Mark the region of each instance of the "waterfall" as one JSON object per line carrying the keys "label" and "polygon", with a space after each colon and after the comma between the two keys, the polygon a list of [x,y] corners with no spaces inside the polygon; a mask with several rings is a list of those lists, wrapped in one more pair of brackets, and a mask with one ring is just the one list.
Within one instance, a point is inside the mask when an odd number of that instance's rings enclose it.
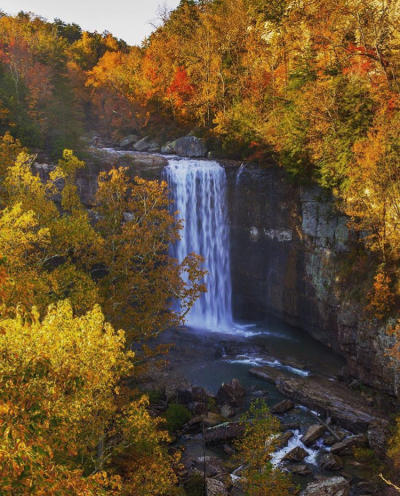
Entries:
{"label": "waterfall", "polygon": [[171,248],[173,256],[181,262],[188,254],[193,252],[202,255],[205,261],[204,266],[208,272],[205,278],[207,292],[198,299],[186,318],[187,326],[225,332],[232,331],[233,327],[231,295],[230,250],[229,228],[227,218],[226,191],[226,177],[225,170],[217,162],[183,159],[179,160],[171,159],[164,171],[164,176],[169,186],[175,209],[178,213],[178,217],[183,220],[184,226],[181,232],[181,239]]}

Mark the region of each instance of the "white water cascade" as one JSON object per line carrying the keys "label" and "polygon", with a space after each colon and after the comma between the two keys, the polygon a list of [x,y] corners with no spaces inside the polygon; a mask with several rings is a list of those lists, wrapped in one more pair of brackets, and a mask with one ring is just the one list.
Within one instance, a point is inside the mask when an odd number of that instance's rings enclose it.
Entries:
{"label": "white water cascade", "polygon": [[226,172],[217,162],[183,159],[171,159],[164,171],[164,177],[168,183],[175,208],[178,212],[178,217],[183,220],[184,224],[180,239],[172,248],[172,254],[180,262],[190,253],[201,254],[204,258],[204,267],[208,272],[205,278],[207,292],[199,298],[187,316],[186,321],[188,326],[222,332],[233,331],[232,306],[231,297],[230,250],[229,227],[227,217],[226,192]]}

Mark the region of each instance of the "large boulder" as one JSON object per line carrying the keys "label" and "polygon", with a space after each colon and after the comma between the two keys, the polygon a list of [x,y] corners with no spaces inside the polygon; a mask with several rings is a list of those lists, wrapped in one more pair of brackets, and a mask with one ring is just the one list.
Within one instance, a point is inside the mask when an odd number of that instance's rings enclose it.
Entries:
{"label": "large boulder", "polygon": [[239,422],[227,422],[222,424],[212,427],[206,429],[204,436],[205,441],[210,444],[224,442],[229,441],[238,437],[243,434],[244,430],[243,424]]}
{"label": "large boulder", "polygon": [[154,141],[153,141],[147,136],[135,143],[134,148],[134,150],[140,152],[144,152],[155,153],[160,151],[160,147],[158,143]]}
{"label": "large boulder", "polygon": [[310,426],[307,431],[302,437],[301,441],[302,441],[304,445],[309,446],[310,446],[322,436],[326,430],[324,426],[320,424],[316,424]]}
{"label": "large boulder", "polygon": [[242,405],[245,399],[246,391],[237,379],[232,379],[231,383],[227,384],[223,383],[217,393],[216,399],[219,405],[229,405],[233,407],[238,407]]}
{"label": "large boulder", "polygon": [[300,494],[300,496],[348,496],[350,493],[350,484],[345,478],[340,476],[330,478],[310,483]]}
{"label": "large boulder", "polygon": [[301,462],[302,460],[308,456],[308,453],[302,448],[303,447],[297,446],[286,454],[283,458],[283,461],[297,462]]}
{"label": "large boulder", "polygon": [[194,136],[185,136],[178,139],[172,142],[166,144],[162,149],[162,153],[173,153],[179,155],[183,157],[196,158],[205,157],[207,153],[207,149],[205,144],[203,140]]}
{"label": "large boulder", "polygon": [[139,136],[132,134],[125,137],[120,141],[119,145],[121,148],[125,148],[139,141]]}

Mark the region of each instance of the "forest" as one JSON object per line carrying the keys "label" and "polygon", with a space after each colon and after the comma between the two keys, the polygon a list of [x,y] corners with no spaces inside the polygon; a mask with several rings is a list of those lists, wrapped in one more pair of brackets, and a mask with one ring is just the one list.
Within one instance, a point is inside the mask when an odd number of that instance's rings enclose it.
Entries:
{"label": "forest", "polygon": [[[335,207],[346,217],[355,239],[343,265],[345,285],[355,285],[367,319],[388,328],[388,355],[397,368],[400,352],[400,6],[399,0],[182,0],[176,10],[162,12],[158,28],[139,46],[130,46],[110,33],[87,32],[58,18],[52,22],[30,13],[0,15],[0,495],[89,495],[186,496],[207,494],[182,483],[181,454],[173,442],[187,412],[178,406],[161,413],[154,408],[155,398],[140,389],[140,378],[166,359],[167,346],[149,346],[167,329],[183,327],[187,313],[206,290],[202,254],[191,253],[178,263],[168,250],[179,238],[184,225],[172,210],[166,182],[133,177],[125,167],[116,167],[99,173],[94,209],[88,210],[81,200],[75,179],[90,158],[89,136],[95,135],[111,147],[128,135],[148,136],[163,143],[190,134],[204,140],[214,159],[227,159],[269,168],[271,157],[294,185],[317,185],[334,199]],[[272,465],[271,458],[279,439],[279,423],[262,402],[256,402],[241,420],[243,433],[233,448],[244,466],[242,494],[253,496],[283,496],[300,493],[288,474]],[[400,421],[392,414],[389,440],[378,470],[383,486],[400,493]],[[55,164],[45,181],[34,170],[37,161]],[[181,301],[178,309],[171,306],[172,299]]]}

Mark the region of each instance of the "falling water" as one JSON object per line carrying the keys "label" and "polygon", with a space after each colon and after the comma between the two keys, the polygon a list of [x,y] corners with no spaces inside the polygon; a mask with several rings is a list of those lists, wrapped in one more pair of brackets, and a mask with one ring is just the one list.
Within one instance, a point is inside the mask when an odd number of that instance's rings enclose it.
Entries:
{"label": "falling water", "polygon": [[216,161],[170,160],[164,171],[164,176],[169,185],[175,208],[179,212],[179,216],[184,222],[181,238],[172,248],[174,257],[181,261],[190,253],[194,252],[203,256],[205,261],[204,265],[208,272],[205,278],[207,293],[203,294],[195,304],[186,318],[187,325],[194,327],[226,332],[232,329],[233,323],[232,319],[229,228],[227,220],[226,193],[226,177],[225,170]]}

